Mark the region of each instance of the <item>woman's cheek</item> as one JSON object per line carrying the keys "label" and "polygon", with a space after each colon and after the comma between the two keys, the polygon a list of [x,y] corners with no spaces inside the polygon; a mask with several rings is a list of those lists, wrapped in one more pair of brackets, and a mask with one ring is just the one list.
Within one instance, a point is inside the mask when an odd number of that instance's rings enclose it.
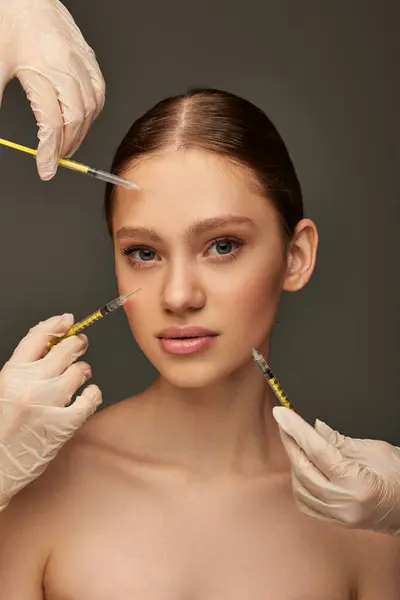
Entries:
{"label": "woman's cheek", "polygon": [[263,314],[270,312],[274,314],[278,305],[282,291],[282,287],[284,272],[280,269],[261,269],[253,273],[243,279],[236,295],[236,301],[243,311],[250,315],[257,317],[262,313]]}
{"label": "woman's cheek", "polygon": [[129,324],[133,332],[140,328],[140,323],[142,323],[142,327],[146,325],[146,321],[148,321],[148,317],[146,318],[141,307],[138,302],[134,304],[136,305],[126,306],[125,310],[127,318],[128,318]]}

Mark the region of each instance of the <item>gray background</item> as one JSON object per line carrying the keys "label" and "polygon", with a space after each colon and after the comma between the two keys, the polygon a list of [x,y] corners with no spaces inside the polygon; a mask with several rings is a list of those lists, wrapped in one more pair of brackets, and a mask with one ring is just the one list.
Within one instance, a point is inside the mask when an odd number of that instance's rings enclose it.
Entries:
{"label": "gray background", "polygon": [[[398,199],[400,86],[399,81],[400,37],[398,27],[400,12],[398,1],[249,0],[245,2],[169,0],[126,1],[69,0],[65,3],[98,56],[108,87],[106,107],[75,158],[96,167],[108,169],[117,145],[134,119],[160,99],[195,85],[213,86],[241,94],[264,109],[277,126],[288,145],[303,186],[307,214],[317,222],[321,238],[317,269],[310,284],[300,293],[285,296],[275,335],[272,365],[296,407],[309,421],[317,416],[350,435],[381,438],[400,444],[398,367],[399,293]],[[4,362],[30,326],[51,315],[72,311],[79,319],[116,295],[112,250],[103,219],[103,184],[63,169],[50,184],[39,181],[32,158],[7,149],[0,149],[0,192],[1,314],[0,363]],[[93,380],[103,389],[105,404],[113,403],[149,385],[155,373],[133,341],[122,310],[91,329],[88,358],[93,368]],[[17,81],[6,89],[1,113],[1,136],[35,147],[36,130],[31,110]]]}

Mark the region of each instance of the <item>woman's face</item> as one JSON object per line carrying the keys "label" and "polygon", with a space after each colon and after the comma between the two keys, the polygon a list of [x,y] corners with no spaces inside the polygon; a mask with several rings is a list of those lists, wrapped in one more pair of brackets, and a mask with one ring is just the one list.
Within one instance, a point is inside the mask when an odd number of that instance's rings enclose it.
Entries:
{"label": "woman's face", "polygon": [[149,191],[133,192],[120,188],[116,191],[112,223],[115,248],[115,264],[120,293],[128,293],[136,288],[141,289],[125,307],[132,332],[142,350],[160,373],[172,384],[184,388],[204,387],[225,378],[249,361],[252,347],[262,348],[271,335],[280,297],[287,275],[287,256],[277,215],[271,203],[255,191],[248,174],[219,156],[199,150],[180,150],[147,157],[124,174]]}

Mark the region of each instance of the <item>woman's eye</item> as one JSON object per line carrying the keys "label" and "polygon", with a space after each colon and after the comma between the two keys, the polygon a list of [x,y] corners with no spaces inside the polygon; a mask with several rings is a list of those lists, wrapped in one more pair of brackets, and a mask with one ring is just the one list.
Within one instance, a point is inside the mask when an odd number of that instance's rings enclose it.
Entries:
{"label": "woman's eye", "polygon": [[153,250],[146,248],[141,248],[134,250],[131,254],[132,257],[136,259],[144,262],[154,260],[156,254]]}
{"label": "woman's eye", "polygon": [[227,238],[228,239],[220,239],[215,241],[210,247],[210,252],[215,255],[227,255],[231,254],[236,251],[237,251],[241,244],[239,240]]}
{"label": "woman's eye", "polygon": [[135,266],[139,266],[145,263],[149,263],[155,261],[157,258],[157,253],[150,248],[146,247],[128,247],[130,248],[123,249],[122,252],[127,258],[128,262]]}

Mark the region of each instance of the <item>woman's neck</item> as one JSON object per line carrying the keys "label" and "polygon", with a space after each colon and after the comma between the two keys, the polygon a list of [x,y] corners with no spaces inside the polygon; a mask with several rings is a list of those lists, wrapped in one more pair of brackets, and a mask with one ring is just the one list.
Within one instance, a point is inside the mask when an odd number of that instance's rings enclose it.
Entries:
{"label": "woman's neck", "polygon": [[272,415],[272,408],[275,403],[273,394],[254,363],[250,362],[238,373],[225,380],[207,388],[195,389],[178,389],[161,377],[141,395],[141,410],[140,446],[145,448],[152,460],[159,458],[162,463],[183,469],[197,477],[211,477],[218,474],[256,475],[267,470],[281,470],[287,466],[286,456],[280,441],[278,430]]}

